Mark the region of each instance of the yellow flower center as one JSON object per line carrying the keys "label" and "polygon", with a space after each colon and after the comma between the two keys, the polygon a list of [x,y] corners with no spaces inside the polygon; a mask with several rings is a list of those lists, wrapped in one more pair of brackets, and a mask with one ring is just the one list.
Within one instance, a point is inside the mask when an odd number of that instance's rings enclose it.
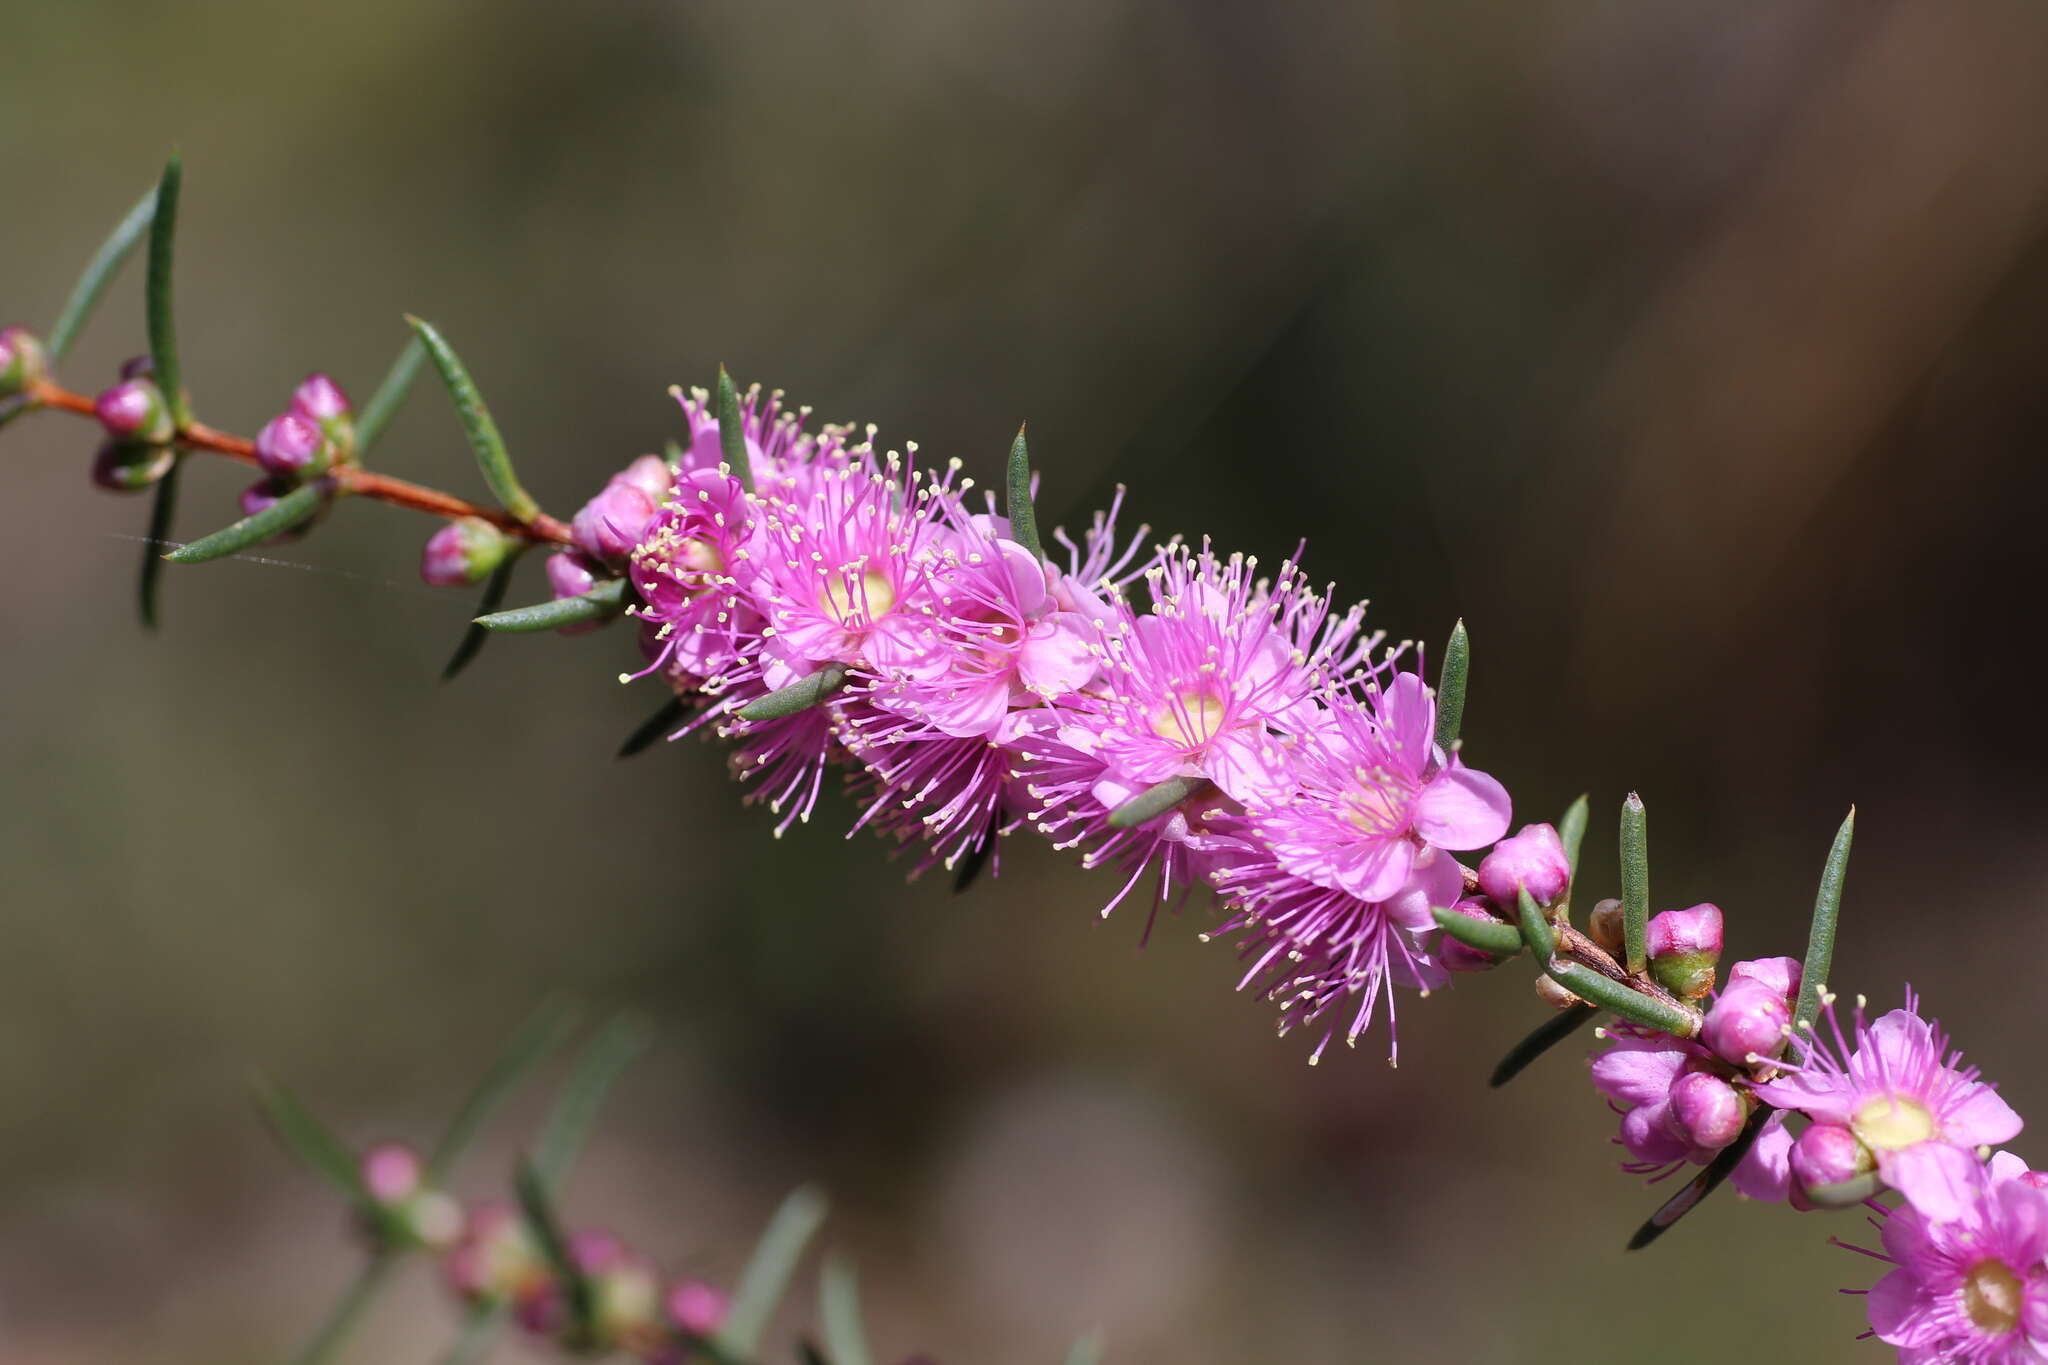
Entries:
{"label": "yellow flower center", "polygon": [[1936,1125],[1932,1115],[1920,1104],[1896,1095],[1886,1095],[1866,1102],[1853,1114],[1850,1127],[1859,1139],[1874,1149],[1895,1151],[1914,1146],[1935,1136]]}
{"label": "yellow flower center", "polygon": [[895,591],[889,579],[879,571],[868,570],[849,583],[850,574],[844,572],[828,577],[820,593],[820,603],[826,612],[842,625],[851,626],[869,624],[891,611],[896,601]]}
{"label": "yellow flower center", "polygon": [[1353,791],[1346,793],[1342,803],[1346,820],[1362,831],[1376,835],[1388,833],[1400,824],[1403,813],[1394,793],[1382,787],[1364,785]]}
{"label": "yellow flower center", "polygon": [[714,544],[693,538],[684,538],[681,544],[678,561],[687,572],[705,575],[716,575],[725,569],[723,558]]}
{"label": "yellow flower center", "polygon": [[1221,726],[1227,709],[1221,699],[1207,692],[1184,692],[1171,699],[1154,713],[1151,726],[1155,734],[1179,746],[1197,748],[1207,743]]}
{"label": "yellow flower center", "polygon": [[1988,1335],[2001,1335],[2014,1331],[2018,1327],[2023,1305],[2023,1287],[2020,1279],[2003,1261],[1986,1259],[1971,1267],[1964,1278],[1963,1300],[1966,1313],[1974,1325]]}

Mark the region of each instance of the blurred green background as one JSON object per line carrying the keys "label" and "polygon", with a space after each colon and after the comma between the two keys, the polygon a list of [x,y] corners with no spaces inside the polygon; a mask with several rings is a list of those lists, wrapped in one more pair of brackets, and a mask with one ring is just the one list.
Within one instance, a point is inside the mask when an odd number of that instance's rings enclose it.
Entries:
{"label": "blurred green background", "polygon": [[[733,370],[990,477],[1021,418],[1045,471],[1044,515],[1079,517],[1126,481],[1136,519],[1275,557],[1295,544],[1394,635],[1439,641],[1462,613],[1477,642],[1467,751],[1539,819],[1592,790],[1591,867],[1612,887],[1612,810],[1631,786],[1650,802],[1657,905],[1720,902],[1739,955],[1797,951],[1826,841],[1851,800],[1862,813],[1835,984],[1889,1001],[1908,979],[2024,1112],[2048,1105],[2023,1041],[2037,1036],[2047,736],[2037,722],[2048,251],[2048,12],[2030,3],[1220,3],[523,4],[373,0],[349,6],[78,1],[8,8],[0,105],[0,321],[46,326],[88,251],[180,145],[188,163],[180,282],[186,370],[206,419],[248,433],[316,366],[366,397],[418,311],[463,348],[537,493],[561,515],[678,425],[664,388]],[[41,417],[0,437],[5,708],[0,714],[0,1356],[10,1364],[276,1361],[323,1307],[356,1256],[333,1206],[252,1121],[251,1075],[286,1078],[354,1138],[426,1137],[503,1036],[548,991],[646,1008],[660,1027],[568,1192],[573,1219],[609,1225],[677,1270],[728,1278],[781,1192],[815,1177],[838,1201],[829,1239],[859,1262],[884,1353],[1003,1365],[1056,1361],[1078,1330],[1101,1325],[1115,1361],[1573,1361],[1888,1358],[1853,1339],[1873,1267],[1823,1244],[1856,1222],[1719,1199],[1648,1254],[1621,1243],[1659,1196],[1613,1170],[1612,1121],[1569,1054],[1495,1095],[1485,1069],[1541,1013],[1516,970],[1407,1006],[1399,1071],[1364,1049],[1308,1069],[1190,910],[1139,953],[1137,918],[1095,919],[1108,884],[1020,843],[999,882],[958,900],[838,832],[844,806],[778,844],[697,742],[614,764],[611,749],[659,699],[613,680],[636,659],[628,633],[501,640],[453,686],[434,678],[472,603],[414,578],[424,519],[365,504],[264,560],[170,571],[162,636],[135,628],[129,598],[146,508],[90,489],[88,424]],[[471,493],[476,479],[446,404],[423,390],[382,451],[390,471]],[[424,1278],[380,1315],[356,1360],[430,1361],[453,1319]],[[142,345],[138,279],[128,276],[64,375],[90,391]],[[226,522],[240,470],[188,476],[183,532]],[[496,1188],[532,1118],[522,1110],[475,1166],[465,1193]]]}

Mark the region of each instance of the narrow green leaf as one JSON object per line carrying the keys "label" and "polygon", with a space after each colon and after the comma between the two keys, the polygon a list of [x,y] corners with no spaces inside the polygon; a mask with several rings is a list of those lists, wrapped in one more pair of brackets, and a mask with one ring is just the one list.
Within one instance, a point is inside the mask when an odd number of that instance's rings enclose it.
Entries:
{"label": "narrow green leaf", "polygon": [[1435,741],[1447,751],[1454,748],[1459,739],[1466,696],[1470,662],[1469,636],[1462,618],[1456,624],[1449,640],[1440,670],[1437,701]]}
{"label": "narrow green leaf", "polygon": [[520,484],[501,435],[475,383],[454,349],[430,323],[408,314],[407,319],[442,378],[479,465],[485,483],[507,512],[522,523],[531,523],[541,512],[537,503]]}
{"label": "narrow green leaf", "polygon": [[672,698],[632,732],[616,753],[618,759],[630,758],[644,751],[656,742],[675,732],[687,719],[688,709],[680,698]]}
{"label": "narrow green leaf", "polygon": [[599,1108],[621,1072],[646,1047],[651,1031],[637,1015],[622,1013],[612,1018],[580,1054],[572,1074],[545,1125],[535,1149],[533,1165],[550,1190],[556,1189],[567,1175],[589,1133]]}
{"label": "narrow green leaf", "polygon": [[162,559],[176,564],[199,564],[226,557],[260,544],[306,521],[318,513],[332,495],[333,484],[327,479],[316,479],[294,489],[267,507],[224,528],[164,554]]}
{"label": "narrow green leaf", "polygon": [[1162,782],[1128,800],[1109,813],[1108,822],[1114,828],[1135,828],[1163,815],[1210,786],[1208,779],[1201,777],[1175,777]]}
{"label": "narrow green leaf", "polygon": [[1801,985],[1791,1025],[1793,1036],[1804,1040],[1816,1017],[1829,973],[1841,902],[1854,832],[1855,812],[1853,806],[1838,831],[1825,864],[1816,899],[1806,954],[1802,964]]}
{"label": "narrow green leaf", "polygon": [[755,722],[779,719],[798,714],[819,705],[844,688],[848,680],[848,670],[843,664],[831,663],[806,677],[758,698],[738,711],[739,719]]}
{"label": "narrow green leaf", "polygon": [[1759,1105],[1752,1113],[1736,1140],[1720,1152],[1687,1185],[1663,1205],[1640,1227],[1627,1244],[1629,1250],[1641,1249],[1652,1243],[1716,1189],[1748,1154],[1774,1110],[1768,1106]]}
{"label": "narrow green leaf", "polygon": [[753,489],[753,475],[745,438],[744,419],[737,388],[725,366],[720,364],[715,393],[716,412],[719,425],[721,456],[731,475],[749,492]]}
{"label": "narrow green leaf", "polygon": [[1030,551],[1035,558],[1043,561],[1045,556],[1037,524],[1031,489],[1031,474],[1025,428],[1021,426],[1013,442],[1008,458],[1006,512],[1010,525],[1010,539]]}
{"label": "narrow green leaf", "polygon": [[1877,1173],[1871,1172],[1841,1183],[1806,1187],[1805,1193],[1812,1203],[1822,1208],[1835,1209],[1849,1208],[1866,1202],[1874,1197],[1886,1187]]}
{"label": "narrow green leaf", "polygon": [[367,1207],[368,1196],[363,1184],[357,1154],[297,1099],[293,1093],[283,1086],[258,1086],[257,1101],[265,1119],[287,1149],[307,1167],[328,1180],[352,1200]]}
{"label": "narrow green leaf", "polygon": [[189,426],[191,417],[181,378],[176,340],[173,292],[173,273],[177,219],[182,180],[182,158],[175,152],[165,166],[155,197],[150,226],[146,299],[147,328],[155,381],[162,390],[178,430]]}
{"label": "narrow green leaf", "polygon": [[406,400],[427,358],[426,348],[416,334],[408,340],[377,389],[357,415],[354,426],[356,456],[360,458],[374,446]]}
{"label": "narrow green leaf", "polygon": [[1508,1083],[1541,1056],[1601,1014],[1600,1009],[1587,1005],[1574,1005],[1558,1012],[1525,1037],[1503,1058],[1490,1075],[1489,1087],[1498,1088]]}
{"label": "narrow green leaf", "polygon": [[398,1252],[385,1249],[373,1252],[360,1271],[313,1333],[291,1358],[292,1365],[326,1365],[347,1342],[388,1283],[399,1259]]}
{"label": "narrow green leaf", "polygon": [[757,1348],[762,1334],[784,1295],[798,1262],[827,1214],[827,1203],[823,1195],[813,1187],[800,1187],[788,1196],[770,1220],[738,1284],[725,1323],[714,1339],[718,1346],[739,1357],[750,1356]]}
{"label": "narrow green leaf", "polygon": [[1575,881],[1581,847],[1589,816],[1589,797],[1583,794],[1569,806],[1558,824],[1559,834]]}
{"label": "narrow green leaf", "polygon": [[1519,954],[1524,946],[1519,927],[1492,920],[1475,918],[1446,908],[1432,908],[1432,916],[1447,935],[1472,948],[1498,956],[1509,957]]}
{"label": "narrow green leaf", "polygon": [[178,486],[184,460],[175,458],[155,489],[145,540],[138,585],[138,604],[141,622],[146,629],[155,630],[159,621],[159,587],[164,559],[158,547],[168,543],[175,515]]}
{"label": "narrow green leaf", "polygon": [[1683,1006],[1656,998],[1614,980],[1593,969],[1571,960],[1555,959],[1546,969],[1546,974],[1588,1003],[1644,1026],[1657,1029],[1678,1038],[1687,1039],[1697,1036],[1701,1025],[1700,1014]]}
{"label": "narrow green leaf", "polygon": [[550,1201],[547,1184],[530,1162],[521,1161],[515,1173],[515,1189],[520,1209],[539,1252],[564,1290],[574,1330],[573,1340],[579,1343],[591,1341],[596,1296],[592,1284],[569,1250],[567,1238]]}
{"label": "narrow green leaf", "polygon": [[505,633],[534,633],[585,622],[607,620],[622,614],[626,604],[627,585],[625,579],[615,579],[600,585],[580,597],[564,598],[520,608],[480,615],[475,623],[488,631]]}
{"label": "narrow green leaf", "polygon": [[834,1365],[875,1365],[863,1324],[855,1272],[850,1264],[836,1255],[825,1260],[820,1279],[820,1322],[826,1349]]}
{"label": "narrow green leaf", "polygon": [[456,1112],[426,1160],[427,1183],[443,1185],[480,1134],[534,1070],[565,1043],[576,1022],[577,1011],[566,1003],[553,1001],[543,1004],[515,1033]]}
{"label": "narrow green leaf", "polygon": [[1620,827],[1622,895],[1624,919],[1625,967],[1632,975],[1640,975],[1647,970],[1646,936],[1649,899],[1646,809],[1638,794],[1630,792],[1622,808]]}
{"label": "narrow green leaf", "polygon": [[482,622],[482,618],[497,614],[507,594],[519,554],[515,549],[486,579],[478,605],[478,615],[466,623],[463,634],[440,674],[443,683],[451,681],[466,669],[480,653],[491,632]]}
{"label": "narrow green leaf", "polygon": [[1547,969],[1550,960],[1555,954],[1555,936],[1553,927],[1525,888],[1518,889],[1518,918],[1523,940],[1537,956],[1539,964]]}
{"label": "narrow green leaf", "polygon": [[46,349],[52,366],[63,360],[89,320],[111,280],[151,228],[159,189],[153,185],[97,250],[85,268],[46,339]]}
{"label": "narrow green leaf", "polygon": [[1099,1365],[1104,1351],[1104,1335],[1098,1330],[1088,1333],[1077,1339],[1071,1348],[1066,1359],[1066,1365]]}

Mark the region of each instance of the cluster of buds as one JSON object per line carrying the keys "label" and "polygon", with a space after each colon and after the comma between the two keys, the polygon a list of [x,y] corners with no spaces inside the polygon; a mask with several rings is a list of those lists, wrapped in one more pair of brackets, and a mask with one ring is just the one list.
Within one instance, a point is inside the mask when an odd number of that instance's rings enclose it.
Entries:
{"label": "cluster of buds", "polygon": [[116,492],[140,492],[160,482],[174,464],[176,425],[168,399],[154,379],[152,362],[146,357],[133,358],[122,366],[120,380],[97,396],[93,409],[107,436],[94,460],[92,478],[99,487]]}
{"label": "cluster of buds", "polygon": [[[242,491],[238,502],[244,516],[258,515],[295,490],[354,460],[355,451],[355,417],[347,395],[330,377],[318,372],[309,375],[294,391],[288,408],[261,427],[254,441],[255,454],[266,475]],[[279,534],[278,540],[296,538],[310,528],[315,516]]]}

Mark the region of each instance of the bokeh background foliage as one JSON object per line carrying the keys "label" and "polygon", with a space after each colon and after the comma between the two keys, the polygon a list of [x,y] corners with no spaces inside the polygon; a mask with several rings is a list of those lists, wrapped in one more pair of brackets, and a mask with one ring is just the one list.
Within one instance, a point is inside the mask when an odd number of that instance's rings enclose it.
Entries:
{"label": "bokeh background foliage", "polygon": [[[1589,786],[1604,813],[1633,785],[1650,800],[1658,907],[1719,900],[1738,954],[1796,950],[1826,840],[1850,799],[1863,811],[1835,975],[1851,991],[1911,980],[2023,1111],[2048,1101],[2026,1046],[2038,1031],[2044,737],[2031,646],[2042,567],[2040,321],[2048,307],[2048,14],[2029,2],[1247,6],[1159,2],[509,5],[427,0],[334,6],[76,1],[10,11],[0,115],[0,315],[44,326],[89,249],[180,143],[188,163],[180,290],[185,365],[205,419],[249,431],[315,366],[366,395],[419,311],[462,346],[539,496],[560,513],[677,427],[663,388],[732,368],[993,478],[1016,421],[1029,418],[1049,517],[1094,506],[1127,480],[1138,517],[1278,559],[1297,541],[1393,634],[1439,640],[1462,612],[1477,643],[1468,745],[1542,819]],[[696,743],[615,765],[610,750],[658,698],[615,685],[630,639],[506,640],[452,687],[432,682],[470,601],[415,584],[419,518],[353,505],[281,560],[171,571],[161,639],[137,632],[127,609],[143,509],[90,491],[81,424],[44,418],[6,433],[0,823],[7,943],[0,972],[0,1351],[10,1363],[271,1360],[316,1313],[353,1259],[335,1212],[249,1118],[250,1073],[283,1075],[354,1137],[423,1136],[506,1031],[552,988],[646,1008],[661,1028],[566,1196],[573,1217],[611,1223],[676,1268],[729,1277],[782,1190],[815,1176],[838,1198],[831,1239],[858,1259],[879,1345],[1001,1365],[1046,1360],[1098,1323],[1121,1360],[1593,1360],[1568,1327],[1588,1315],[1655,1333],[1661,1360],[1724,1360],[1737,1321],[1782,1359],[1852,1357],[1867,1266],[1821,1245],[1837,1222],[1718,1201],[1648,1254],[1619,1249],[1656,1197],[1609,1170],[1608,1117],[1564,1055],[1499,1097],[1480,1077],[1535,1014],[1521,973],[1467,983],[1406,1013],[1402,1068],[1341,1051],[1313,1073],[1233,984],[1229,955],[1170,922],[1141,955],[1136,918],[1093,923],[1106,884],[1020,845],[999,881],[957,901],[822,822],[776,844]],[[454,419],[425,389],[383,447],[393,472],[474,488]],[[375,1326],[363,1359],[424,1359],[450,1328],[435,1293],[413,1283]],[[65,371],[87,389],[142,343],[132,278]],[[238,472],[195,467],[185,495],[188,533],[229,521]],[[1675,1332],[1662,1307],[1682,1282],[1688,1303],[1730,1306]],[[1601,816],[1587,857],[1612,866],[1612,821]],[[518,1123],[475,1170],[508,1167]]]}

